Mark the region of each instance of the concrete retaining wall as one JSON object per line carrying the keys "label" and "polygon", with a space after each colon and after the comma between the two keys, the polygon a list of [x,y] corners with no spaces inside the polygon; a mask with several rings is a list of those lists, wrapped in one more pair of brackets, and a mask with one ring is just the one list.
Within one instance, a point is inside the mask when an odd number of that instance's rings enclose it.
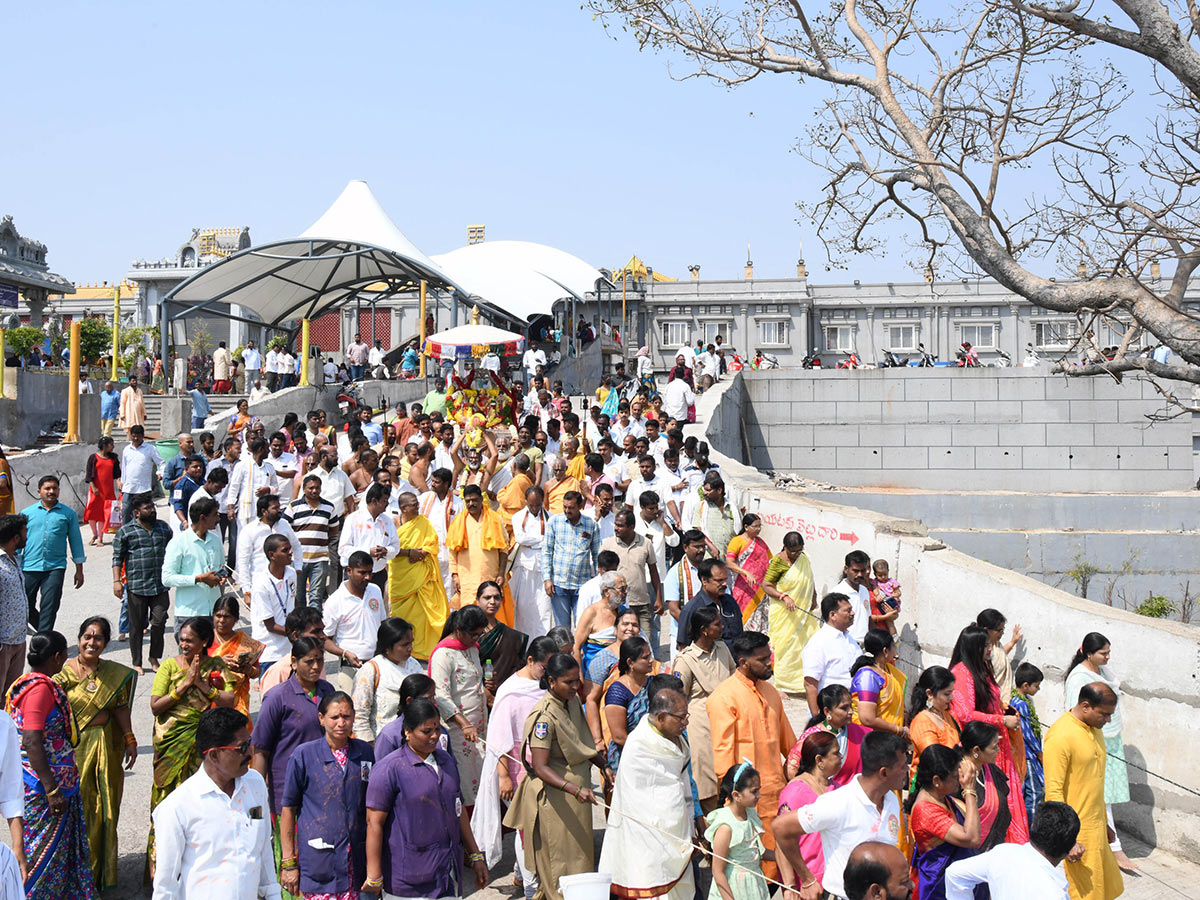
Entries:
{"label": "concrete retaining wall", "polygon": [[904,487],[925,489],[1036,490],[1045,483],[1060,491],[1138,492],[1193,488],[1192,421],[1186,417],[1151,425],[1146,417],[1164,406],[1147,380],[1127,377],[1123,384],[1100,378],[1069,379],[1032,369],[902,369],[825,371],[783,370],[744,373],[751,458],[762,469],[799,472],[807,477],[852,486]]}
{"label": "concrete retaining wall", "polygon": [[[785,531],[798,530],[804,535],[819,592],[825,592],[839,580],[843,558],[850,549],[863,549],[874,558],[887,558],[905,590],[900,622],[902,662],[910,677],[931,664],[946,664],[959,631],[984,607],[996,607],[1027,633],[1013,656],[1037,663],[1048,677],[1037,704],[1043,722],[1052,722],[1064,711],[1063,671],[1084,633],[1102,631],[1113,643],[1113,667],[1123,680],[1122,699],[1133,802],[1116,807],[1117,822],[1140,838],[1190,860],[1200,862],[1200,800],[1134,767],[1143,767],[1191,788],[1200,787],[1193,762],[1200,735],[1200,631],[1173,623],[1155,621],[1092,603],[948,548],[928,535],[919,523],[779,490],[760,472],[721,452],[713,452],[736,499],[764,519],[763,537],[772,548],[779,548]],[[688,426],[687,432],[707,439],[714,448],[728,446],[728,423],[738,415],[738,377],[702,395],[697,406],[700,424]]]}

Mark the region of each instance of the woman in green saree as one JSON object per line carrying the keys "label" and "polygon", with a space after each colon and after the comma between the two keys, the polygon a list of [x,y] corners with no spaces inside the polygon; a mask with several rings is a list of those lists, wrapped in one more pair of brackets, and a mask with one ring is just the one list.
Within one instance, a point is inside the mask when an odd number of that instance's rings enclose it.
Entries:
{"label": "woman in green saree", "polygon": [[77,722],[80,738],[75,751],[94,882],[100,890],[117,887],[118,825],[125,775],[121,769],[131,770],[137,757],[137,740],[132,732],[130,704],[136,688],[136,672],[131,668],[100,657],[111,641],[111,624],[104,617],[94,616],[83,621],[78,634],[78,657],[68,661],[53,679],[65,692]]}
{"label": "woman in green saree", "polygon": [[[178,656],[164,660],[155,676],[151,693],[151,710],[155,717],[153,741],[154,763],[150,808],[151,813],[163,799],[199,769],[202,759],[196,748],[196,731],[201,715],[211,707],[235,707],[237,682],[222,658],[208,656],[207,651],[215,636],[210,618],[197,616],[187,619],[178,627],[177,640],[180,651]],[[148,845],[149,875],[154,875],[154,832],[151,824]]]}

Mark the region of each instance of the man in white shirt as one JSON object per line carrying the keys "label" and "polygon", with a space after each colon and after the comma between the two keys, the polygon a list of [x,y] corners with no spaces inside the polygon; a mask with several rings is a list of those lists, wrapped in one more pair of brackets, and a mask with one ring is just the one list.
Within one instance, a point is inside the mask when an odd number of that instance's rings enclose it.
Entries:
{"label": "man in white shirt", "polygon": [[295,607],[297,578],[294,567],[292,546],[284,535],[270,535],[264,543],[264,551],[268,564],[267,569],[260,572],[254,578],[250,602],[251,636],[266,647],[259,658],[263,672],[271,665],[290,655],[291,644],[284,627],[287,616]]}
{"label": "man in white shirt", "polygon": [[384,364],[384,352],[382,349],[381,341],[377,339],[368,352],[368,365],[371,377],[377,379],[381,379],[385,378],[387,373]]}
{"label": "man in white shirt", "polygon": [[547,358],[545,352],[539,349],[539,343],[535,338],[530,343],[522,358],[522,367],[526,371],[528,381],[531,382],[536,375],[539,367],[545,367],[547,364]]}
{"label": "man in white shirt", "polygon": [[122,524],[127,524],[131,519],[131,503],[133,498],[139,494],[151,492],[154,475],[165,464],[153,445],[145,442],[144,429],[142,425],[131,425],[128,431],[130,442],[123,450],[121,458],[122,502]]}
{"label": "man in white shirt", "polygon": [[294,479],[298,471],[298,463],[294,454],[285,451],[286,439],[283,432],[275,432],[270,436],[269,445],[269,453],[265,461],[273,468],[277,481],[277,492],[283,504],[289,503],[293,496]]}
{"label": "man in white shirt", "polygon": [[262,366],[262,357],[253,340],[248,340],[242,352],[242,361],[245,372],[246,383],[252,383],[259,380]]}
{"label": "man in white shirt", "polygon": [[817,697],[820,690],[830,684],[841,684],[849,689],[851,682],[851,668],[862,652],[860,646],[848,633],[855,616],[850,599],[844,594],[835,592],[824,596],[821,605],[821,612],[824,623],[803,648],[802,655],[805,688],[810,711],[815,715],[820,709]]}
{"label": "man in white shirt", "polygon": [[[680,538],[683,550],[683,558],[669,569],[664,580],[664,603],[669,616],[667,620],[669,628],[670,646],[676,646],[680,643],[678,633],[678,619],[683,608],[701,588],[701,580],[697,567],[704,558],[707,547],[703,532],[697,529],[692,529],[681,533]],[[690,636],[684,635],[684,644],[690,642]]]}
{"label": "man in white shirt", "polygon": [[255,377],[251,383],[248,378],[248,383],[252,384],[249,394],[249,403],[254,404],[259,402],[269,396],[270,392],[267,388],[263,386],[260,378]]}
{"label": "man in white shirt", "polygon": [[330,521],[329,533],[330,545],[331,583],[340,583],[340,563],[336,552],[340,535],[341,522],[346,515],[353,511],[356,492],[349,478],[338,464],[338,450],[332,445],[327,445],[320,450],[321,455],[319,463],[313,471],[322,481],[320,496],[333,507],[334,514]]}
{"label": "man in white shirt", "polygon": [[453,596],[449,552],[446,545],[446,537],[449,524],[463,507],[462,498],[450,491],[452,472],[446,469],[435,469],[430,480],[432,490],[422,493],[419,498],[420,514],[429,520],[438,536],[439,542],[439,560],[443,581],[448,597]]}
{"label": "man in white shirt", "polygon": [[651,542],[655,553],[657,572],[666,573],[667,547],[677,547],[680,542],[680,534],[666,519],[665,513],[657,493],[646,491],[654,497],[639,496],[639,511],[635,517],[635,531]]}
{"label": "man in white shirt", "polygon": [[642,497],[647,492],[655,492],[661,504],[663,496],[670,496],[671,492],[665,481],[657,473],[657,463],[654,457],[648,454],[644,454],[638,458],[637,462],[640,478],[631,481],[628,487],[626,497],[626,506],[634,506],[639,512],[642,504]]}
{"label": "man in white shirt", "polygon": [[984,853],[954,862],[945,871],[946,900],[973,900],[975,886],[987,885],[993,900],[1068,900],[1069,891],[1067,879],[1059,867],[1075,848],[1080,828],[1080,819],[1072,807],[1062,802],[1046,801],[1037,809],[1030,830],[1030,844],[1004,843]]}
{"label": "man in white shirt", "polygon": [[835,592],[844,593],[849,597],[854,615],[854,621],[849,630],[850,635],[860,646],[872,624],[869,587],[871,560],[868,554],[861,550],[853,550],[845,555],[843,579],[834,589]]}
{"label": "man in white shirt", "polygon": [[539,486],[530,486],[525,493],[526,506],[514,514],[512,520],[515,553],[510,584],[514,602],[514,628],[532,637],[547,633],[555,624],[551,603],[544,590],[545,578],[542,565],[542,549],[548,517],[544,508],[544,491]]}
{"label": "man in white shirt", "polygon": [[663,403],[663,412],[670,417],[674,418],[681,422],[687,422],[688,407],[696,403],[696,396],[693,390],[683,378],[675,378],[668,383],[662,391]]}
{"label": "man in white shirt", "polygon": [[656,419],[648,419],[645,424],[647,443],[647,452],[655,458],[657,464],[661,467],[663,460],[663,456],[668,447],[668,442],[666,437],[660,433],[660,422]]}
{"label": "man in white shirt", "polygon": [[662,461],[659,477],[664,483],[666,487],[665,505],[668,518],[675,525],[682,523],[690,484],[689,480],[681,469],[678,450],[668,448]]}
{"label": "man in white shirt", "polygon": [[274,869],[269,798],[264,777],[249,767],[252,756],[248,719],[237,710],[220,706],[201,714],[194,741],[202,759],[201,768],[163,800],[152,813],[156,845],[156,860],[152,900],[196,900],[213,897],[222,900],[276,900],[282,895]]}
{"label": "man in white shirt", "polygon": [[252,438],[248,445],[249,456],[243,456],[233,468],[227,493],[227,512],[231,519],[236,517],[240,527],[253,521],[257,516],[257,498],[271,494],[277,494],[277,481],[274,469],[266,460],[268,453],[268,443],[260,438]]}
{"label": "man in white shirt", "polygon": [[387,615],[381,589],[370,581],[374,562],[369,553],[360,550],[351,553],[345,566],[346,581],[326,599],[323,610],[324,631],[326,638],[326,650],[339,656],[341,668],[337,676],[338,687],[349,692],[353,689],[354,672],[374,656],[379,626]]}
{"label": "man in white shirt", "polygon": [[607,483],[598,483],[593,490],[595,502],[587,514],[597,523],[597,529],[601,542],[615,535],[615,510],[612,486]]}
{"label": "man in white shirt", "polygon": [[456,469],[455,460],[451,451],[454,443],[454,426],[448,422],[442,424],[438,430],[438,442],[434,449],[434,469],[446,469],[452,472]]}
{"label": "man in white shirt", "polygon": [[268,567],[264,546],[268,537],[273,534],[281,535],[287,539],[292,549],[294,566],[298,570],[303,566],[303,551],[299,539],[289,521],[282,517],[282,508],[279,497],[265,494],[256,501],[257,520],[239,527],[237,545],[236,571],[244,597],[248,602],[256,577]]}
{"label": "man in white shirt", "polygon": [[351,555],[356,551],[366,552],[373,561],[373,571],[369,580],[382,591],[387,587],[387,562],[396,557],[400,549],[399,539],[393,519],[386,513],[391,489],[381,484],[375,483],[368,488],[364,500],[364,507],[353,512],[344,519],[338,547],[338,554],[342,565],[347,567]]}
{"label": "man in white shirt", "polygon": [[781,814],[772,824],[778,851],[782,851],[797,873],[802,887],[812,885],[817,881],[805,863],[799,849],[798,839],[804,833],[819,833],[825,861],[824,876],[812,896],[820,896],[822,888],[837,898],[848,897],[843,879],[851,852],[864,841],[877,841],[896,846],[899,840],[901,821],[897,794],[908,782],[907,742],[898,735],[874,731],[864,737],[861,747],[862,773],[838,790],[829,791],[798,810]]}
{"label": "man in white shirt", "polygon": [[911,900],[914,886],[909,862],[903,853],[895,846],[877,841],[867,841],[860,844],[851,852],[844,870],[843,881],[848,900]]}
{"label": "man in white shirt", "polygon": [[265,357],[266,384],[269,391],[273,392],[279,389],[278,376],[278,362],[279,352],[273,347],[269,347]]}

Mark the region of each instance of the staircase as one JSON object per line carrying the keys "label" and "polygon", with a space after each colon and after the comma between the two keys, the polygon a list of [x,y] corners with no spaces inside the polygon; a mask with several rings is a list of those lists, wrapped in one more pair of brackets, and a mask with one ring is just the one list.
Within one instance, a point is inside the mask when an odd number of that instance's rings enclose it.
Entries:
{"label": "staircase", "polygon": [[[144,393],[144,402],[146,413],[146,420],[144,424],[147,439],[173,438],[175,436],[162,434],[162,406],[164,398],[160,395]],[[228,412],[235,408],[239,400],[248,398],[246,394],[212,394],[208,395],[212,415]],[[119,444],[129,441],[124,429],[115,426],[112,435],[115,442]]]}

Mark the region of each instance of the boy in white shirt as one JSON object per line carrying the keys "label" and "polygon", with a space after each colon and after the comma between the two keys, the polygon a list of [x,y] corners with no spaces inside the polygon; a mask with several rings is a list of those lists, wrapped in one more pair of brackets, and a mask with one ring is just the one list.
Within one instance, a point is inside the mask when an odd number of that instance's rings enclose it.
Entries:
{"label": "boy in white shirt", "polygon": [[252,637],[266,645],[259,661],[262,671],[290,654],[290,643],[283,625],[288,615],[295,608],[296,590],[296,575],[293,566],[291,542],[284,535],[272,534],[265,540],[264,549],[268,562],[268,569],[255,575],[251,596]]}
{"label": "boy in white shirt", "polygon": [[379,587],[371,582],[374,561],[369,553],[359,550],[350,554],[345,569],[346,581],[326,600],[323,610],[324,631],[327,639],[326,649],[339,656],[342,666],[337,677],[339,689],[352,691],[354,672],[374,656],[378,629],[386,615],[382,593]]}

